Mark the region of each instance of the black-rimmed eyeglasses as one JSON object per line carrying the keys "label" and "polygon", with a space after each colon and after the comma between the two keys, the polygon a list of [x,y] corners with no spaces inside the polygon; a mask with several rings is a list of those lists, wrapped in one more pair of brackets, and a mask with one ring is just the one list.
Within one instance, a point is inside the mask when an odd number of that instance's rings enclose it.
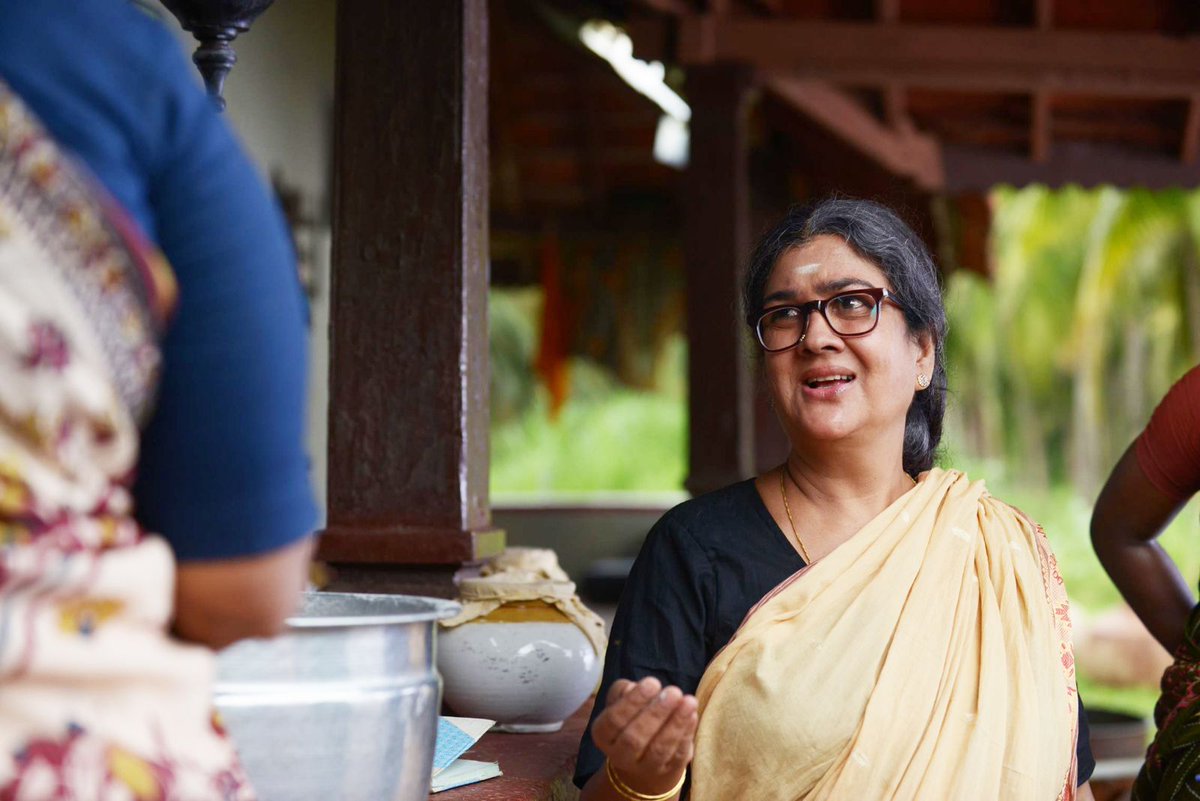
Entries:
{"label": "black-rimmed eyeglasses", "polygon": [[844,338],[863,336],[872,332],[878,324],[880,307],[885,299],[902,308],[886,288],[864,288],[840,292],[828,298],[815,300],[796,306],[792,305],[771,307],[746,320],[753,325],[760,344],[767,352],[778,352],[792,348],[804,341],[812,311],[820,313],[833,332]]}

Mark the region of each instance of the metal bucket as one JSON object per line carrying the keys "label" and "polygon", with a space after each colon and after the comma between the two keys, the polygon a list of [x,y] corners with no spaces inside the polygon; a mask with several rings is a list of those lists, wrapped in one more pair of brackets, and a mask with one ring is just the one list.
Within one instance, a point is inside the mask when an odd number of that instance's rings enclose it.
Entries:
{"label": "metal bucket", "polygon": [[276,639],[244,641],[221,652],[214,700],[261,801],[423,801],[427,799],[442,684],[434,666],[436,621],[454,614],[460,609],[454,602],[421,597],[307,592],[300,612],[288,621],[287,631]]}

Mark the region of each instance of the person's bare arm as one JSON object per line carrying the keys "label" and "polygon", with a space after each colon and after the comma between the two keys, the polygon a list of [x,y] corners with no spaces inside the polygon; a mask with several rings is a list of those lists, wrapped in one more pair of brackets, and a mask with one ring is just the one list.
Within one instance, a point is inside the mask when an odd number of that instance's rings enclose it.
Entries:
{"label": "person's bare arm", "polygon": [[[605,708],[593,724],[592,734],[594,743],[605,754],[621,781],[637,792],[652,795],[668,792],[678,783],[692,758],[698,717],[696,699],[674,687],[663,688],[658,679],[646,678],[637,683],[624,680],[617,681],[609,692]],[[622,801],[625,797],[618,793],[603,768],[590,778],[581,791],[580,801]]]}
{"label": "person's bare arm", "polygon": [[295,611],[305,585],[313,544],[311,537],[259,556],[222,560],[183,563],[178,566],[175,599],[174,633],[182,639],[220,649],[240,639],[271,636],[278,633],[287,617]]}
{"label": "person's bare arm", "polygon": [[1094,796],[1090,788],[1090,783],[1085,783],[1077,789],[1076,801],[1095,801]]}
{"label": "person's bare arm", "polygon": [[1092,542],[1102,564],[1130,606],[1157,640],[1172,653],[1182,641],[1186,621],[1195,603],[1192,591],[1169,556],[1155,540],[1184,504],[1167,496],[1146,477],[1131,446],[1117,464],[1097,500],[1091,523]]}

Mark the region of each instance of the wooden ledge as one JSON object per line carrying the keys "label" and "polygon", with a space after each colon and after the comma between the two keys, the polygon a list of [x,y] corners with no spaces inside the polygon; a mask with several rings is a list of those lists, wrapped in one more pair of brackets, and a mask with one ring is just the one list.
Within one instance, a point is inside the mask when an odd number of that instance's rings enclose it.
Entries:
{"label": "wooden ledge", "polygon": [[322,531],[317,543],[317,557],[324,562],[375,565],[414,565],[459,564],[479,561],[499,553],[505,549],[505,531],[493,528],[474,530],[441,529],[400,525],[363,526],[340,524],[331,524]]}
{"label": "wooden ledge", "polygon": [[466,759],[498,762],[504,776],[428,796],[431,801],[573,801],[578,798],[578,791],[572,782],[579,743],[588,722],[594,699],[589,699],[564,725],[560,731],[548,734],[514,734],[490,732],[462,757]]}

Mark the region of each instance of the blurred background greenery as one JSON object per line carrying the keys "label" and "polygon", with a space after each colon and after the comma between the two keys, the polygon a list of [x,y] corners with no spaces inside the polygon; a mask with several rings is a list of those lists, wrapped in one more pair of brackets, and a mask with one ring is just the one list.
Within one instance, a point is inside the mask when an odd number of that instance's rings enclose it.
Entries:
{"label": "blurred background greenery", "polygon": [[[1053,543],[1079,618],[1085,620],[1119,604],[1119,596],[1093,554],[1088,533],[1091,506],[1109,470],[1143,426],[1168,387],[1200,358],[1200,192],[1022,188],[991,193],[990,275],[952,269],[945,285],[951,330],[945,349],[951,389],[942,462],[986,479],[992,491],[1040,520]],[[679,330],[657,336],[636,387],[598,360],[574,354],[567,359],[568,391],[557,407],[536,370],[543,299],[540,287],[494,288],[491,295],[492,419],[492,500],[620,492],[655,493],[666,499],[681,498],[686,461],[686,345]],[[1169,528],[1162,541],[1188,578],[1200,577],[1200,508],[1194,501]],[[1152,688],[1114,689],[1095,683],[1081,665],[1081,690],[1090,703],[1148,715],[1157,694]]]}
{"label": "blurred background greenery", "polygon": [[621,381],[615,372],[588,356],[567,357],[568,391],[556,414],[551,414],[552,399],[535,367],[543,299],[540,287],[516,288],[493,288],[490,295],[492,376],[491,383],[491,490],[493,502],[534,497],[558,498],[617,493],[636,493],[643,498],[682,499],[687,455],[686,345],[681,331],[666,335],[640,388]]}

